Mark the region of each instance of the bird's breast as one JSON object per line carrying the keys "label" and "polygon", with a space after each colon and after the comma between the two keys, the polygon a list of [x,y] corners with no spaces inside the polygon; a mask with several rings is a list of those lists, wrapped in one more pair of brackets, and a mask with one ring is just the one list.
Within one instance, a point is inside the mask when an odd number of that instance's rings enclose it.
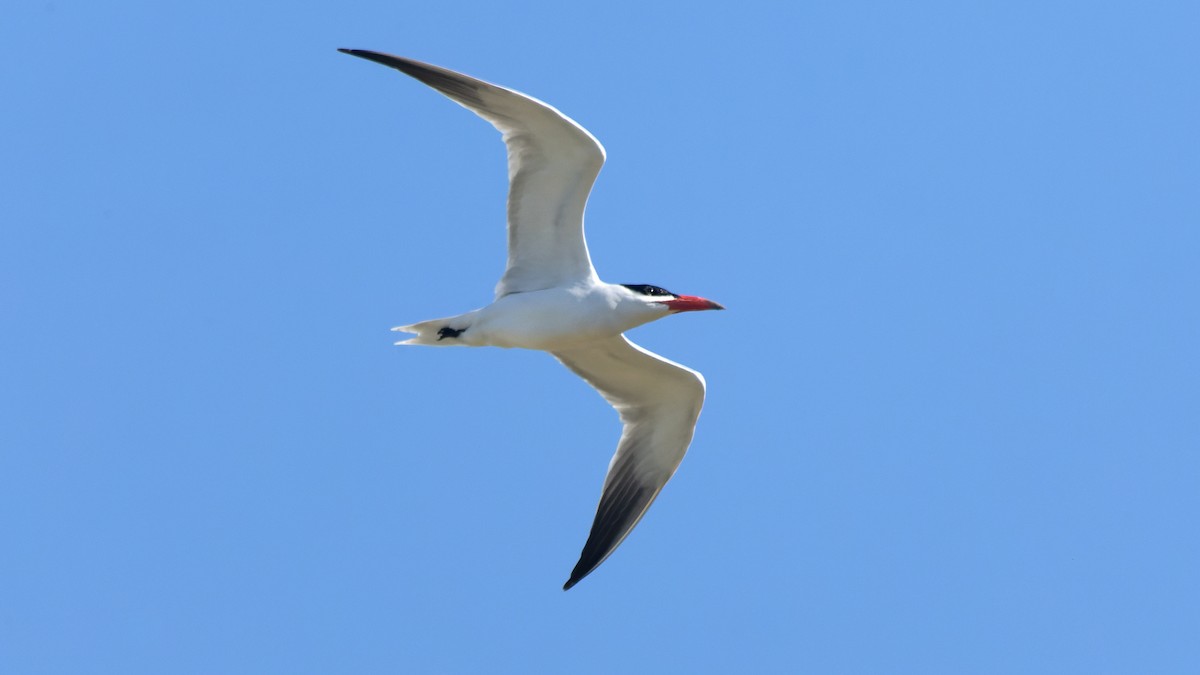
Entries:
{"label": "bird's breast", "polygon": [[473,340],[485,345],[551,351],[564,349],[588,342],[614,336],[627,329],[609,300],[602,295],[569,289],[548,289],[505,296],[482,310],[468,333],[475,332]]}

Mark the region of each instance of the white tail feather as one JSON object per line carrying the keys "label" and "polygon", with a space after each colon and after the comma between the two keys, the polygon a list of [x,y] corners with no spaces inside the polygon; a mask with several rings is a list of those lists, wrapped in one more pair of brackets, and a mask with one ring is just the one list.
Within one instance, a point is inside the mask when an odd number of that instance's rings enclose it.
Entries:
{"label": "white tail feather", "polygon": [[391,330],[395,331],[415,334],[415,336],[395,343],[397,345],[461,346],[466,344],[455,337],[445,335],[442,331],[447,328],[457,331],[464,331],[469,327],[471,318],[474,312],[459,316],[429,320],[409,325],[396,327]]}

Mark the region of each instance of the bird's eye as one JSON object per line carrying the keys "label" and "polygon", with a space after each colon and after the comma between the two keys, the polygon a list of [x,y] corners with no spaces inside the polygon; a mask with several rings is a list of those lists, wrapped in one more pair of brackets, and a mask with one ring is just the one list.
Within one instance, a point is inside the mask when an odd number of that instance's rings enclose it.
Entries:
{"label": "bird's eye", "polygon": [[665,296],[674,297],[674,294],[660,287],[644,284],[626,284],[625,287],[637,293],[644,295],[653,297],[660,296]]}

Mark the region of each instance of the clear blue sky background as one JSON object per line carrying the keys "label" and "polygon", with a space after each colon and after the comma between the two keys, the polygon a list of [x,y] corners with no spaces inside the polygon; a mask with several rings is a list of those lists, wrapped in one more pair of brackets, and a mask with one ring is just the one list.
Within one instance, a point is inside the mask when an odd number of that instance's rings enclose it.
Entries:
{"label": "clear blue sky background", "polygon": [[[0,21],[0,397],[0,671],[7,673],[796,673],[1194,673],[1200,660],[1200,416],[1200,39],[1196,2],[643,3],[14,1]],[[590,129],[610,152],[588,211],[590,245],[602,277],[717,298],[729,312],[678,316],[634,331],[635,341],[706,373],[710,395],[688,458],[640,527],[604,566],[568,594],[559,590],[582,546],[620,426],[601,398],[544,353],[392,347],[389,327],[485,305],[503,266],[504,149],[492,128],[413,80],[334,49],[374,48],[442,64],[546,99]]]}

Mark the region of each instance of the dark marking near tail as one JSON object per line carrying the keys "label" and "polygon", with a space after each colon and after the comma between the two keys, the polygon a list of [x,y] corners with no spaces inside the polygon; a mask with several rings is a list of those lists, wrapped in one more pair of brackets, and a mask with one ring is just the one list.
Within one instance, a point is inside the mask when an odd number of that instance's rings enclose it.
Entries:
{"label": "dark marking near tail", "polygon": [[456,330],[448,326],[445,326],[438,330],[438,342],[447,337],[452,338],[457,338],[468,329],[465,328]]}

